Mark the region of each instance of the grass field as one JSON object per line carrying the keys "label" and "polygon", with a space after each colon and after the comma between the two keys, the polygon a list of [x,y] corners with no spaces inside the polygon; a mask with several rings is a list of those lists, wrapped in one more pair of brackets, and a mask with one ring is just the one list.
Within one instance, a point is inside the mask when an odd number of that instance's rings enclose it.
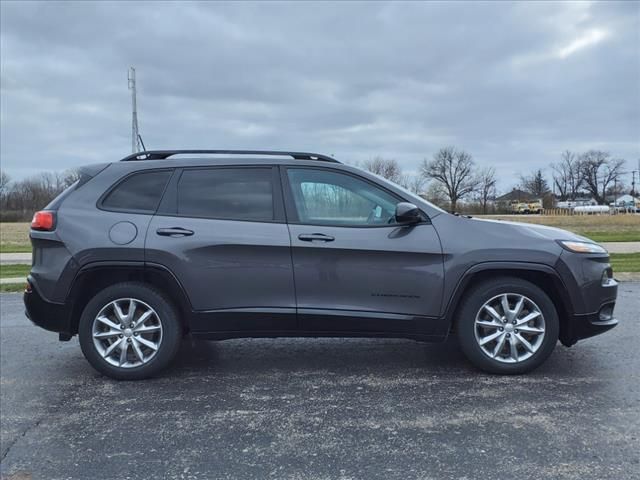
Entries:
{"label": "grass field", "polygon": [[0,253],[23,252],[31,252],[31,245],[28,237],[30,224],[26,222],[22,222],[18,223],[0,223]]}
{"label": "grass field", "polygon": [[584,215],[562,216],[524,215],[490,215],[478,217],[545,225],[565,229],[587,237],[597,242],[613,242],[640,241],[640,215]]}

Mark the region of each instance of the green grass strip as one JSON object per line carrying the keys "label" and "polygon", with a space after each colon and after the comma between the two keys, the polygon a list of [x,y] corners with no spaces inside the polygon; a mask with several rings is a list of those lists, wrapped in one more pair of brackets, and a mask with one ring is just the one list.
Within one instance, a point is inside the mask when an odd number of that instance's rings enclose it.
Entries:
{"label": "green grass strip", "polygon": [[31,265],[18,264],[16,265],[8,264],[10,265],[0,265],[0,278],[26,277],[29,272],[31,268]]}
{"label": "green grass strip", "polygon": [[616,254],[615,253],[610,255],[611,263],[614,273],[619,272],[640,272],[640,253]]}

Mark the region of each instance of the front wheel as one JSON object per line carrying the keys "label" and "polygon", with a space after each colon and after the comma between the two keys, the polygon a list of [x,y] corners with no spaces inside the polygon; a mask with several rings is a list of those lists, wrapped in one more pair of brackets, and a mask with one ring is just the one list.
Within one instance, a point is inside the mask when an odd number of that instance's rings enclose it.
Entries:
{"label": "front wheel", "polygon": [[457,332],[462,350],[472,363],[479,368],[490,373],[505,374],[517,374],[529,372],[542,364],[552,352],[557,342],[559,333],[559,321],[555,307],[546,293],[534,284],[518,278],[502,277],[483,282],[470,290],[465,296],[457,317]]}
{"label": "front wheel", "polygon": [[163,298],[160,292],[145,284],[134,282],[128,282],[107,287],[88,302],[82,314],[79,325],[79,336],[81,348],[86,358],[95,369],[104,374],[118,380],[130,380],[146,378],[155,374],[168,365],[178,351],[181,337],[181,327],[174,307]]}

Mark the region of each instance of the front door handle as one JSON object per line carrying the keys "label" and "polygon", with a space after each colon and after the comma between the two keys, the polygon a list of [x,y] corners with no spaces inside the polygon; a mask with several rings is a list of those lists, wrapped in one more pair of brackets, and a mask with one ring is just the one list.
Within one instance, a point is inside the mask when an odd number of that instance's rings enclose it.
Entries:
{"label": "front door handle", "polygon": [[334,241],[334,237],[320,233],[314,233],[312,234],[300,234],[298,237],[299,240],[312,242],[313,241],[320,241],[329,242]]}
{"label": "front door handle", "polygon": [[187,229],[179,227],[173,227],[171,228],[160,228],[156,230],[156,233],[161,236],[177,237],[190,236],[194,234],[194,231]]}

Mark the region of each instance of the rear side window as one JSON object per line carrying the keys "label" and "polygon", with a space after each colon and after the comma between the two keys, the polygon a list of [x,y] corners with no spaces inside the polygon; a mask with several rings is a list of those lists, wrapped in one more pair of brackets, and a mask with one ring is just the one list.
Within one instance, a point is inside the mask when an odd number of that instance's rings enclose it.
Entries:
{"label": "rear side window", "polygon": [[102,202],[102,207],[107,209],[124,210],[145,213],[155,213],[167,183],[173,171],[151,171],[147,172],[137,173],[128,177],[114,188]]}
{"label": "rear side window", "polygon": [[214,168],[212,169],[189,169],[184,171],[178,184],[177,197],[177,214],[187,216],[223,219],[265,221],[272,221],[274,217],[272,178],[272,168]]}

